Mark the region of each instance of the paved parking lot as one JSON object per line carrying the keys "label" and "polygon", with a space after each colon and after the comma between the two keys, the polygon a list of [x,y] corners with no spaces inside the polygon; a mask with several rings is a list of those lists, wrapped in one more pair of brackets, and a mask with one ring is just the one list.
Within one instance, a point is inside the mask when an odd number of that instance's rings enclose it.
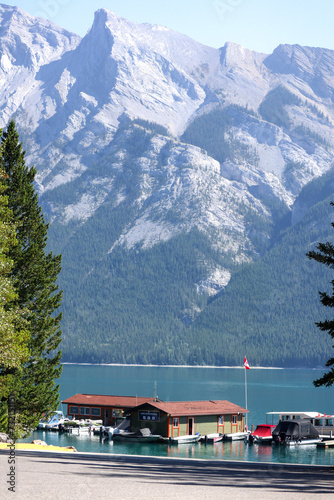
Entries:
{"label": "paved parking lot", "polygon": [[11,498],[17,500],[41,499],[58,500],[95,499],[135,500],[186,499],[233,499],[258,500],[275,499],[294,500],[334,498],[334,467],[299,466],[204,460],[195,460],[149,457],[122,456],[106,454],[64,453],[17,451],[15,466],[15,493],[8,491],[7,476],[10,471],[8,461],[8,452],[1,451],[0,455],[1,473],[0,498]]}

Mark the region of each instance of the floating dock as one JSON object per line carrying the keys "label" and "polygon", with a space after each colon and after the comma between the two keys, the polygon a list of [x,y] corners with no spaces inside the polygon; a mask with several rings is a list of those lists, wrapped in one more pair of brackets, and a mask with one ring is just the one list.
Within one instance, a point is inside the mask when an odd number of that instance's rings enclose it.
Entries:
{"label": "floating dock", "polygon": [[317,442],[317,447],[326,448],[330,447],[334,447],[334,439],[330,440],[325,440],[318,443]]}

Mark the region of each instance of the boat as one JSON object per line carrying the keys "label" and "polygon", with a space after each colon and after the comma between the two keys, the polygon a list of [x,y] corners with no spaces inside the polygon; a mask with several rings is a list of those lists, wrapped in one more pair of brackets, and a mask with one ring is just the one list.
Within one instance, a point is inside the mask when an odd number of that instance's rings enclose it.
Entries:
{"label": "boat", "polygon": [[168,442],[172,444],[180,444],[191,443],[195,443],[199,441],[201,437],[199,433],[195,433],[197,434],[190,435],[186,435],[173,437],[169,437]]}
{"label": "boat", "polygon": [[312,422],[314,426],[318,431],[321,437],[325,439],[333,439],[334,437],[334,415],[318,414],[314,419],[314,421]]}
{"label": "boat", "polygon": [[310,421],[314,427],[319,431],[320,437],[329,439],[334,438],[334,415],[328,415],[317,412],[268,412],[266,415],[266,420],[267,424],[271,418],[272,423],[278,418],[278,422],[283,421],[306,419]]}
{"label": "boat", "polygon": [[294,445],[311,445],[316,444],[321,441],[318,431],[308,419],[296,419],[298,420],[281,421],[276,427],[273,431],[273,441],[275,444]]}
{"label": "boat", "polygon": [[230,441],[239,440],[243,440],[246,438],[247,438],[250,433],[249,431],[244,431],[246,432],[238,432],[226,434],[223,435],[223,440]]}
{"label": "boat", "polygon": [[125,432],[130,432],[130,416],[125,416],[127,417],[122,417],[120,423],[115,427],[109,427],[106,430],[109,439],[113,439],[113,436],[117,434],[121,434]]}
{"label": "boat", "polygon": [[56,412],[52,412],[51,417],[47,420],[44,418],[40,421],[37,427],[38,429],[47,430],[58,430],[59,428],[59,424],[63,424],[65,422],[65,418],[63,412],[61,411],[54,411]]}
{"label": "boat", "polygon": [[223,438],[223,434],[219,433],[212,433],[202,437],[201,440],[205,442],[210,444],[218,442],[222,440]]}
{"label": "boat", "polygon": [[261,424],[256,427],[255,431],[251,432],[248,437],[248,439],[249,443],[253,444],[254,443],[264,443],[271,444],[273,439],[272,435],[273,431],[276,427],[275,425],[269,424]]}
{"label": "boat", "polygon": [[46,418],[48,417],[43,416],[43,418],[42,418],[37,426],[37,429],[42,430],[46,430],[46,425],[50,422],[51,418]]}
{"label": "boat", "polygon": [[133,432],[125,431],[113,434],[112,437],[114,441],[123,440],[121,441],[136,442],[155,442],[161,440],[161,435],[152,434],[150,428],[143,428]]}
{"label": "boat", "polygon": [[71,426],[68,428],[68,432],[71,434],[77,434],[75,435],[84,434],[88,435],[92,434],[92,426],[88,425],[84,425],[83,424],[75,426]]}
{"label": "boat", "polygon": [[266,413],[266,423],[274,424],[276,420],[276,425],[281,421],[285,421],[302,419],[306,419],[310,421],[315,426],[315,419],[318,417],[324,416],[318,412],[276,412],[272,411]]}

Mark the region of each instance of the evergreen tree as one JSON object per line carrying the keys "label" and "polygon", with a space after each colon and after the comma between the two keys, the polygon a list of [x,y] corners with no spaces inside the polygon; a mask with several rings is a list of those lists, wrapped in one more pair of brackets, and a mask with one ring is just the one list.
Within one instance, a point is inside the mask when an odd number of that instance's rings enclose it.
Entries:
{"label": "evergreen tree", "polygon": [[[324,243],[320,243],[316,246],[318,251],[311,251],[307,253],[308,259],[313,259],[333,269],[334,269],[334,245],[329,242]],[[328,387],[334,383],[334,357],[332,357],[326,362],[326,366],[332,368],[320,378],[314,381],[314,385],[317,387],[324,385]],[[319,292],[321,303],[327,307],[334,307],[334,278],[331,282],[332,288],[332,293],[330,294],[326,292]],[[319,329],[326,332],[334,339],[334,319],[333,319],[315,323]],[[334,206],[333,201],[330,205]],[[334,228],[334,223],[331,224]]]}
{"label": "evergreen tree", "polygon": [[16,410],[20,417],[20,428],[25,428],[27,433],[36,426],[42,414],[51,412],[56,409],[59,403],[59,386],[55,385],[54,379],[59,378],[61,371],[59,346],[61,341],[61,332],[59,326],[61,315],[54,314],[60,305],[62,294],[58,289],[57,278],[61,268],[61,257],[46,253],[47,235],[48,226],[45,222],[33,184],[36,173],[34,168],[28,168],[25,163],[25,153],[22,148],[14,121],[11,121],[2,138],[2,167],[6,175],[6,193],[9,207],[12,212],[15,225],[18,244],[10,249],[9,256],[13,262],[11,274],[14,281],[17,295],[16,302],[18,308],[28,311],[27,315],[30,337],[30,355],[22,372],[16,371]]}
{"label": "evergreen tree", "polygon": [[8,208],[8,202],[7,198],[3,193],[5,189],[3,173],[0,170],[0,288],[1,292],[0,309],[0,431],[7,431],[13,438],[14,427],[9,425],[8,416],[8,403],[9,397],[13,401],[17,385],[15,380],[15,376],[18,372],[22,372],[23,367],[29,356],[28,342],[29,338],[28,325],[25,319],[26,312],[19,309],[16,304],[17,295],[10,275],[13,264],[12,260],[7,255],[10,249],[17,244],[14,226],[11,219],[11,214]]}

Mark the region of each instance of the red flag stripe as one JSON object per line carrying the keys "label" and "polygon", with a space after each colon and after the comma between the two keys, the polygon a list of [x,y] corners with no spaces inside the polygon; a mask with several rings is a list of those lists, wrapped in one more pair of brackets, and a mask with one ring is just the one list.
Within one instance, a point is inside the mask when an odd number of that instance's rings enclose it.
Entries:
{"label": "red flag stripe", "polygon": [[245,357],[244,361],[244,365],[246,369],[250,369],[250,368],[247,358]]}

